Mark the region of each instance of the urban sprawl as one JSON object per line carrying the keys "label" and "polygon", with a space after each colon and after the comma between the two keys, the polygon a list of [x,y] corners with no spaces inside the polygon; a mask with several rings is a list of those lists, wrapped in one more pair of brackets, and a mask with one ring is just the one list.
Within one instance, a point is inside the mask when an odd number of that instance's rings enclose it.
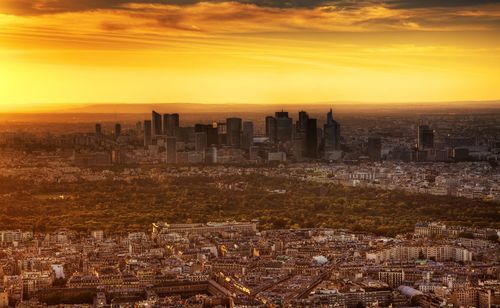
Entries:
{"label": "urban sprawl", "polygon": [[[0,307],[349,307],[500,307],[500,283],[499,234],[494,214],[500,198],[500,146],[498,117],[485,115],[432,115],[414,122],[415,118],[351,119],[345,131],[331,109],[321,123],[302,110],[296,122],[283,110],[256,123],[235,117],[216,122],[181,126],[179,113],[161,114],[153,111],[150,119],[124,124],[112,123],[112,131],[104,129],[111,123],[92,123],[92,131],[59,133],[12,131],[0,132],[0,178],[5,185],[1,192],[3,229],[0,233]],[[456,217],[448,222],[439,208],[425,210],[426,218],[405,217],[406,228],[390,233],[377,233],[376,229],[362,229],[347,213],[357,212],[367,223],[375,212],[375,203],[370,203],[381,190],[387,201],[402,191],[413,197],[412,193],[454,197],[445,209]],[[302,186],[319,188],[316,203],[304,197],[303,205],[287,202],[290,209],[324,209],[305,224],[279,224],[264,205],[258,208],[259,216],[209,216],[223,208],[213,200],[224,201],[229,212],[235,200],[210,199],[215,187],[220,196],[246,194],[256,201],[265,192],[275,211],[285,205],[272,203]],[[327,190],[337,188],[357,194],[361,191],[375,192],[351,209],[354,203],[337,200],[342,206],[336,214],[339,219],[352,219],[345,224],[321,224],[321,215],[336,204],[322,204]],[[189,185],[206,188],[196,203],[206,202],[203,208],[183,208],[192,190]],[[78,227],[68,223],[51,227],[45,221],[53,214],[62,219],[82,213]],[[284,189],[279,185],[253,192],[245,186],[265,179],[290,183]],[[110,213],[119,208],[127,222],[114,229]],[[468,204],[488,208],[479,219],[487,219],[489,224],[481,224],[473,219],[475,209]],[[109,214],[97,224],[89,213],[101,212],[105,208]],[[132,216],[146,214],[156,215],[134,222]],[[457,215],[456,203],[469,214]],[[410,210],[411,203],[401,201],[401,208]],[[38,209],[47,210],[48,217],[39,217]],[[169,200],[161,187],[171,188]],[[240,206],[253,206],[242,197]],[[132,194],[135,201],[136,210],[130,210]],[[434,202],[445,202],[448,198],[434,197]],[[99,188],[99,192],[86,191],[87,187]],[[178,188],[189,192],[171,193]],[[145,195],[154,199],[143,203]],[[168,205],[156,208],[162,202]]]}
{"label": "urban sprawl", "polygon": [[[180,114],[159,114],[153,110],[151,120],[140,121],[124,130],[121,124],[115,124],[112,132],[106,134],[100,123],[96,124],[94,133],[48,134],[33,134],[22,132],[5,132],[0,134],[0,145],[4,149],[0,159],[0,172],[5,176],[43,182],[56,182],[97,181],[106,179],[130,181],[136,179],[189,175],[217,176],[251,173],[297,178],[310,181],[329,182],[350,186],[366,187],[487,200],[500,200],[500,173],[497,168],[500,152],[500,142],[498,132],[498,119],[469,116],[441,116],[426,117],[440,129],[436,130],[425,124],[415,124],[410,127],[401,127],[403,120],[398,118],[392,119],[386,125],[383,118],[375,121],[374,127],[352,127],[341,135],[341,128],[330,109],[322,127],[307,112],[301,111],[295,124],[286,111],[275,112],[275,116],[267,116],[260,127],[239,118],[228,118],[224,121],[185,127],[180,126]],[[122,166],[121,170],[114,170],[112,166]]]}
{"label": "urban sprawl", "polygon": [[64,229],[49,233],[37,233],[22,231],[0,231],[0,273],[3,290],[0,294],[0,307],[45,307],[54,303],[67,303],[63,307],[389,307],[496,307],[500,305],[500,277],[498,257],[498,230],[448,226],[438,222],[424,222],[416,224],[413,233],[403,234],[391,238],[339,229],[288,229],[259,231],[258,221],[234,222],[170,224],[165,222],[151,223],[151,233],[106,234],[101,229],[86,234]]}

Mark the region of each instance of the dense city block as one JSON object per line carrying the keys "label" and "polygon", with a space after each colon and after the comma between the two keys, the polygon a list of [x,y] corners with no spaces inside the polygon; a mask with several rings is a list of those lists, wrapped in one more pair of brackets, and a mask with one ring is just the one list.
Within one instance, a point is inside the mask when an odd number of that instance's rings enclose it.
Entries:
{"label": "dense city block", "polygon": [[199,117],[187,116],[184,123],[180,113],[153,113],[144,120],[135,121],[136,114],[122,122],[72,123],[64,127],[53,124],[3,126],[0,142],[0,307],[384,307],[500,307],[499,237],[500,221],[499,117],[486,114],[408,116],[390,115],[386,117],[365,115],[337,117],[331,109],[325,113],[299,111],[296,122],[285,109],[270,115],[227,116],[223,121],[201,121]]}
{"label": "dense city block", "polygon": [[0,271],[3,290],[0,294],[0,306],[39,307],[63,304],[67,307],[372,307],[380,306],[407,307],[492,307],[500,305],[500,277],[498,255],[498,230],[451,226],[438,222],[418,222],[413,232],[387,237],[343,229],[317,228],[304,228],[260,230],[259,221],[221,222],[171,224],[165,221],[151,223],[148,232],[114,233],[96,229],[88,233],[62,229],[46,233],[16,230],[0,230]]}

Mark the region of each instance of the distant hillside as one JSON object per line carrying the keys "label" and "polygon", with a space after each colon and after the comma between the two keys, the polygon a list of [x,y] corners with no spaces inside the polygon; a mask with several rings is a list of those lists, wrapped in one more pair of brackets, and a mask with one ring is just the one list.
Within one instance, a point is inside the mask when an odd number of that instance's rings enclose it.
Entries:
{"label": "distant hillside", "polygon": [[352,102],[314,103],[307,103],[299,105],[287,104],[203,104],[199,103],[131,104],[109,104],[67,105],[53,110],[47,109],[32,112],[25,110],[14,113],[0,113],[0,123],[12,127],[11,123],[80,123],[113,122],[132,123],[150,118],[152,110],[162,113],[181,113],[183,125],[189,125],[200,122],[217,121],[232,116],[254,121],[264,121],[264,117],[282,109],[288,112],[294,119],[299,111],[304,110],[314,117],[323,118],[329,109],[333,108],[335,116],[341,118],[364,115],[373,116],[424,116],[434,114],[500,114],[500,101],[482,101],[480,102],[454,102],[432,103],[359,103]]}

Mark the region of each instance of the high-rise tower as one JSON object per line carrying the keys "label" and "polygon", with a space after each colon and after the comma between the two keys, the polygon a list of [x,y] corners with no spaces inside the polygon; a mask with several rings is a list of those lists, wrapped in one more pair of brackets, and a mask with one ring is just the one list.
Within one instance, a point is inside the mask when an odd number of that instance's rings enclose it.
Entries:
{"label": "high-rise tower", "polygon": [[153,136],[158,136],[162,135],[162,115],[154,111],[152,111],[152,117],[151,121],[152,127],[152,132]]}
{"label": "high-rise tower", "polygon": [[324,146],[325,154],[329,152],[336,151],[340,150],[340,124],[333,119],[333,113],[331,108],[327,115],[326,122],[324,125],[324,132],[323,130],[324,138]]}
{"label": "high-rise tower", "polygon": [[226,124],[227,134],[226,141],[227,145],[240,148],[241,144],[242,119],[240,118],[230,118],[226,119]]}
{"label": "high-rise tower", "polygon": [[177,135],[179,128],[179,115],[178,113],[175,113],[171,114],[164,114],[163,117],[163,133],[164,135],[172,137],[173,136],[177,136]]}
{"label": "high-rise tower", "polygon": [[280,112],[276,112],[275,114],[276,126],[276,138],[278,142],[283,142],[281,143],[293,141],[292,140],[293,120],[288,116],[288,112],[282,111]]}
{"label": "high-rise tower", "polygon": [[244,123],[243,121],[243,128],[241,144],[242,146],[245,150],[249,150],[253,143],[253,135],[254,131],[253,122],[249,121],[245,121]]}
{"label": "high-rise tower", "polygon": [[434,148],[434,130],[433,130],[427,125],[420,125],[418,126],[417,139],[417,147],[420,151]]}

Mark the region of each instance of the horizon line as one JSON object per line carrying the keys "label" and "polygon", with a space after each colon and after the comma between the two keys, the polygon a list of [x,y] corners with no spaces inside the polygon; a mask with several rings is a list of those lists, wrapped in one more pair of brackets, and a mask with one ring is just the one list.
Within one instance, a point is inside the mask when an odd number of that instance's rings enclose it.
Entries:
{"label": "horizon line", "polygon": [[[276,103],[254,102],[240,102],[242,103],[226,102],[211,103],[201,102],[157,102],[153,103],[139,102],[102,102],[49,103],[44,103],[15,107],[9,110],[0,110],[0,114],[24,114],[53,113],[69,113],[77,111],[87,113],[93,112],[81,110],[81,109],[118,106],[142,107],[162,105],[157,107],[162,107],[170,105],[179,105],[194,106],[198,105],[207,106],[232,106],[236,107],[241,106],[261,106],[259,107],[288,106],[292,107],[305,106],[318,107],[326,105],[334,107],[349,107],[356,108],[358,104],[361,107],[374,107],[386,105],[387,106],[415,107],[417,105],[443,107],[442,104],[449,104],[449,107],[487,107],[489,104],[500,103],[500,97],[499,99],[483,100],[461,100],[439,101],[426,101],[422,102],[416,101],[402,101],[398,102],[394,101],[383,102],[355,101],[334,101],[312,102],[290,102]],[[462,106],[469,103],[479,104],[482,106]],[[104,113],[117,113],[115,112],[101,112]],[[139,112],[125,112],[128,113],[141,113]],[[353,106],[347,106],[351,104],[356,104]]]}

